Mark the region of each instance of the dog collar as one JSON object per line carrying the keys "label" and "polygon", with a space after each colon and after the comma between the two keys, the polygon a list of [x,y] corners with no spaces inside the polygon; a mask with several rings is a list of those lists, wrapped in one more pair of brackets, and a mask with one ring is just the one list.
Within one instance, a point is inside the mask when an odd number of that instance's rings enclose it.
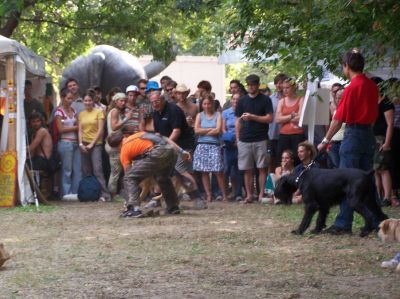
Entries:
{"label": "dog collar", "polygon": [[311,168],[312,164],[314,164],[314,160],[312,160],[301,172],[296,178],[295,181],[296,185],[298,185],[299,180],[304,173]]}

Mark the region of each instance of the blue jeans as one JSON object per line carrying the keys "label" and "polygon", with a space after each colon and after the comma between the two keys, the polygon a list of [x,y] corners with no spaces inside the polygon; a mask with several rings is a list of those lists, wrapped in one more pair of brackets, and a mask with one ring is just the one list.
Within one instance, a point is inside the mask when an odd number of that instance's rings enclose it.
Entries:
{"label": "blue jeans", "polygon": [[62,195],[73,194],[77,194],[78,190],[79,183],[82,177],[81,170],[81,157],[79,148],[78,143],[74,142],[69,142],[60,140],[57,145],[57,149],[60,156],[62,162],[61,175],[61,189]]}
{"label": "blue jeans", "polygon": [[332,164],[332,168],[339,168],[340,166],[340,154],[339,154],[341,142],[333,142],[330,144],[330,148],[328,154],[328,155]]}
{"label": "blue jeans", "polygon": [[224,151],[224,165],[225,163],[224,169],[225,177],[228,178],[230,177],[236,181],[236,190],[232,190],[234,193],[235,197],[242,196],[243,179],[243,175],[241,171],[239,171],[238,166],[238,151],[237,147],[226,147]]}
{"label": "blue jeans", "polygon": [[[373,134],[372,127],[359,128],[350,126],[345,128],[344,138],[341,144],[339,153],[340,155],[340,164],[339,168],[357,168],[366,171],[372,170],[373,166],[373,158],[375,147],[375,138]],[[351,229],[353,220],[353,209],[350,208],[346,200],[343,200],[340,206],[340,211],[335,221],[335,226],[345,229]],[[371,180],[374,180],[373,176],[371,176]],[[375,222],[374,225],[378,225]]]}

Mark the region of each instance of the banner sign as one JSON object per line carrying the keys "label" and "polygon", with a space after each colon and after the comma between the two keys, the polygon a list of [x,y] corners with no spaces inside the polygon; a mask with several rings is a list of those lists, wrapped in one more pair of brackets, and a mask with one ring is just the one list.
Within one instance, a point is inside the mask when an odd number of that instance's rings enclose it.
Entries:
{"label": "banner sign", "polygon": [[15,151],[8,151],[0,154],[0,207],[14,207],[16,203],[16,190],[17,168],[17,159]]}

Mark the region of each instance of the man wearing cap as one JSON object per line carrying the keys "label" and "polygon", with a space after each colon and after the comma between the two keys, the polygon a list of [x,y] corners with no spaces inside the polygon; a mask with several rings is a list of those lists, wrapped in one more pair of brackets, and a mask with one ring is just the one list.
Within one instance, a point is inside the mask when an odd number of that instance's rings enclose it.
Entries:
{"label": "man wearing cap", "polygon": [[[128,137],[123,140],[120,154],[120,160],[125,172],[124,179],[124,187],[126,191],[127,197],[125,204],[126,209],[121,215],[121,217],[130,218],[139,218],[144,216],[141,210],[139,201],[140,189],[139,185],[142,180],[148,177],[154,177],[160,188],[165,199],[167,208],[166,210],[167,214],[180,214],[179,203],[177,195],[170,178],[177,158],[177,151],[183,160],[190,160],[190,154],[165,137],[151,133],[141,131]],[[109,136],[108,141],[111,145],[118,145],[121,141],[124,133],[120,130]],[[134,161],[134,165],[132,168],[132,161]]]}
{"label": "man wearing cap", "polygon": [[198,106],[187,99],[187,97],[190,92],[190,91],[185,84],[178,84],[175,90],[176,105],[180,108],[181,108],[185,115],[186,119],[187,122],[190,127],[194,127],[194,123],[198,112]]}
{"label": "man wearing cap", "polygon": [[126,120],[124,124],[124,131],[130,134],[137,133],[140,129],[141,118],[142,116],[141,112],[140,105],[137,104],[137,97],[140,95],[138,87],[134,85],[131,85],[127,87],[126,91],[127,97],[127,101],[125,109],[125,114]]}
{"label": "man wearing cap", "polygon": [[260,191],[257,199],[261,201],[264,196],[264,189],[266,178],[267,156],[267,144],[269,123],[273,120],[273,109],[271,101],[269,97],[264,95],[259,92],[260,79],[257,75],[251,74],[246,79],[248,90],[248,95],[243,96],[237,105],[235,112],[237,119],[235,125],[238,150],[238,165],[239,169],[244,171],[244,177],[246,193],[246,197],[242,203],[251,203],[253,192],[253,169],[255,164],[259,172],[258,182]]}
{"label": "man wearing cap", "polygon": [[[193,151],[194,143],[195,141],[193,128],[190,128],[186,120],[184,112],[176,104],[167,102],[161,95],[161,91],[156,81],[149,81],[147,88],[147,92],[151,105],[154,110],[153,114],[154,128],[155,132],[159,133],[164,136],[177,143],[180,147],[189,152]],[[175,167],[175,170],[190,181],[194,189],[189,195],[192,198],[196,198],[196,204],[198,208],[204,208],[205,206],[204,201],[201,199],[195,179],[190,172],[192,168],[190,163],[178,157]]]}

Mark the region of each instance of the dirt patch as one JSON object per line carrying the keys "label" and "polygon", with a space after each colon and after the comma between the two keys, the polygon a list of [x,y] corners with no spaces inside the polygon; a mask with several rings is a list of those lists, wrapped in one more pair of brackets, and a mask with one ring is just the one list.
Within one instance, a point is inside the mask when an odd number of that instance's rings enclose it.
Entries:
{"label": "dirt patch", "polygon": [[[400,248],[400,244],[387,245],[380,242],[375,235],[362,239],[356,235],[340,237],[307,235],[300,237],[291,235],[290,231],[299,223],[303,209],[299,206],[284,207],[280,206],[248,205],[213,203],[207,211],[185,211],[182,215],[140,219],[118,219],[121,204],[116,203],[64,204],[59,203],[52,209],[39,213],[16,210],[0,210],[0,240],[14,256],[0,271],[0,298],[7,298],[202,298],[400,298],[399,274],[380,268],[380,262],[393,256]],[[385,210],[391,217],[400,218],[400,209],[393,208]],[[355,220],[360,227],[360,218]]]}

